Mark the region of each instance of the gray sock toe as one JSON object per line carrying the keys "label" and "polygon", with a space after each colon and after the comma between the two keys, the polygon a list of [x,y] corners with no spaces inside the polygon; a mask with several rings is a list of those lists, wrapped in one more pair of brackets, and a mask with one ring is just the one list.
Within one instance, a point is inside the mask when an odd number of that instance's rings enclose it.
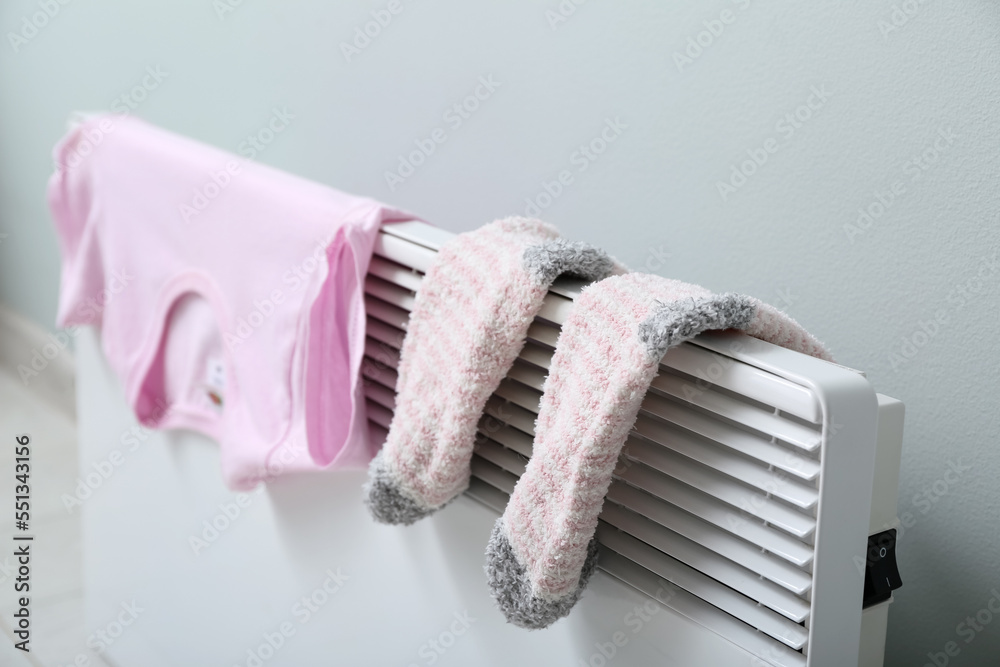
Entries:
{"label": "gray sock toe", "polygon": [[399,525],[409,525],[433,513],[438,508],[427,508],[404,494],[401,490],[392,473],[385,464],[381,451],[369,465],[369,481],[365,488],[366,495],[365,502],[373,518],[380,523]]}
{"label": "gray sock toe", "polygon": [[534,629],[544,628],[568,614],[579,599],[596,567],[598,551],[596,537],[588,544],[587,555],[577,588],[566,596],[552,600],[540,598],[531,594],[531,585],[524,567],[517,559],[509,541],[504,533],[501,518],[494,526],[486,552],[487,560],[486,571],[490,590],[498,606],[508,621],[523,628]]}

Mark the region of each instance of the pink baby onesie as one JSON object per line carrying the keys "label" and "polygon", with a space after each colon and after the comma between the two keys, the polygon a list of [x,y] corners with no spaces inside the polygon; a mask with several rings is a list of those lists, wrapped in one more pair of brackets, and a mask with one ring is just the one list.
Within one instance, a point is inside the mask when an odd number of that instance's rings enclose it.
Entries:
{"label": "pink baby onesie", "polygon": [[223,476],[230,489],[246,489],[279,473],[325,467],[364,467],[372,457],[359,372],[365,337],[363,282],[380,225],[415,217],[244,159],[125,116],[93,116],[74,129],[55,148],[56,172],[49,183],[49,200],[61,247],[62,269],[58,325],[96,324],[100,326],[104,354],[124,385],[127,399],[142,425],[159,428],[190,428],[220,442]]}

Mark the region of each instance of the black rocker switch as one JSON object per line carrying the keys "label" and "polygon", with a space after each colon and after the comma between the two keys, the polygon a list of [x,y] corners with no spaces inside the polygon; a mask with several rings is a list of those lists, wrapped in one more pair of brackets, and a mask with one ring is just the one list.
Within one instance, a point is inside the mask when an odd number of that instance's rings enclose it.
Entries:
{"label": "black rocker switch", "polygon": [[892,529],[869,536],[868,543],[863,600],[863,608],[885,601],[890,599],[892,591],[901,587],[902,583],[898,570],[895,556],[896,530]]}

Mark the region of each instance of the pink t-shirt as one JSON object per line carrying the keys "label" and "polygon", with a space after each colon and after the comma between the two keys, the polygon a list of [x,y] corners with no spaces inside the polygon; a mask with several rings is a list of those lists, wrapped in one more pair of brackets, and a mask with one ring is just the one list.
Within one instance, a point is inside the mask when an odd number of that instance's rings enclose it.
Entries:
{"label": "pink t-shirt", "polygon": [[223,476],[232,489],[247,489],[279,473],[325,467],[362,467],[372,457],[359,374],[365,339],[364,279],[380,224],[415,218],[366,198],[352,196],[165,131],[130,117],[100,114],[75,127],[55,148],[56,171],[49,183],[49,201],[61,245],[62,269],[58,325],[94,324],[100,326],[103,350],[141,424],[159,428],[189,428],[220,441]]}

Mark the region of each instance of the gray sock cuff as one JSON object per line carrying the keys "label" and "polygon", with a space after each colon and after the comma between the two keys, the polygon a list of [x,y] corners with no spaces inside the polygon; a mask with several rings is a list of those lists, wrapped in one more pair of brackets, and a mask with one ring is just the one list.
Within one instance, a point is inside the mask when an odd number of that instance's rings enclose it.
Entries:
{"label": "gray sock cuff", "polygon": [[659,305],[639,327],[640,340],[646,345],[652,357],[659,359],[668,349],[685,341],[706,330],[731,328],[746,329],[756,313],[756,305],[750,297],[738,294],[729,293],[707,297],[684,299]]}
{"label": "gray sock cuff", "polygon": [[613,274],[615,270],[615,263],[604,251],[589,244],[569,241],[560,238],[526,248],[523,255],[523,262],[526,269],[540,284],[549,285],[560,275],[566,274],[592,281],[601,280]]}
{"label": "gray sock cuff", "polygon": [[501,518],[495,523],[486,551],[486,570],[489,587],[498,607],[510,623],[529,629],[539,629],[547,627],[557,620],[569,614],[579,599],[597,565],[598,550],[596,536],[588,545],[586,558],[580,576],[578,585],[570,594],[552,599],[539,598],[531,593],[532,587],[525,568],[518,560],[507,536]]}

